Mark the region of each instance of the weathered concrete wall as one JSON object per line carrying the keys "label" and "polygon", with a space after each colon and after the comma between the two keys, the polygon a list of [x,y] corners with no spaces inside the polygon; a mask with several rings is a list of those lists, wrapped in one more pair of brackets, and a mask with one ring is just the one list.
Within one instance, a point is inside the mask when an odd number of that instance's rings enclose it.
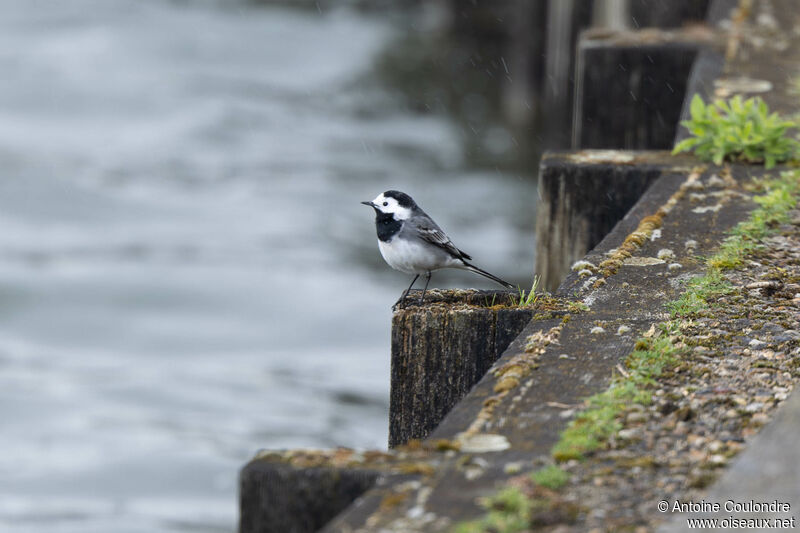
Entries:
{"label": "weathered concrete wall", "polygon": [[240,471],[240,517],[239,532],[244,533],[301,533],[317,531],[353,502],[359,496],[373,486],[378,476],[378,472],[365,469],[345,469],[324,465],[315,465],[299,468],[281,460],[264,457],[251,461]]}
{"label": "weathered concrete wall", "polygon": [[[671,148],[676,135],[677,124],[682,113],[687,83],[691,76],[698,50],[705,48],[713,49],[709,56],[720,57],[723,39],[708,29],[701,30],[618,32],[590,30],[582,35],[578,51],[575,117],[573,145],[580,148],[653,149]],[[654,155],[613,152],[614,160],[603,161],[604,151],[543,156],[539,177],[539,201],[537,205],[536,272],[541,276],[547,289],[553,290],[568,273],[570,266],[601,241],[646,190],[658,172],[654,167],[681,164],[679,159],[673,159],[663,154],[660,164]]]}
{"label": "weathered concrete wall", "polygon": [[581,0],[552,0],[548,2],[547,23],[546,61],[543,96],[543,147],[547,149],[564,149],[570,146],[570,126],[572,122],[574,82],[575,52],[579,33],[591,24],[593,8],[592,3]]}
{"label": "weathered concrete wall", "polygon": [[[630,68],[656,75],[658,80],[663,79],[665,72],[657,68],[649,68],[637,54],[635,49],[628,48],[629,57],[625,57],[624,48],[619,48],[616,59],[600,51],[580,54],[578,34],[603,18],[598,12],[599,3],[573,0],[552,0],[548,7],[546,65],[543,96],[544,147],[548,149],[583,148],[620,148],[653,149],[666,147],[666,143],[662,144],[635,142],[607,144],[575,141],[573,129],[563,125],[580,124],[576,107],[583,103],[574,97],[588,62],[603,58],[609,61],[619,60],[623,67],[630,62]],[[707,0],[631,0],[627,6],[624,23],[626,27],[637,29],[647,27],[672,28],[703,19],[708,5]],[[661,92],[647,77],[637,78],[635,72],[630,74],[614,65],[615,69],[602,71],[603,66],[590,70],[593,74],[621,77],[621,83],[631,85],[635,96],[641,99],[670,101],[670,95]],[[685,62],[684,52],[691,52],[690,46],[685,50],[671,50],[662,43],[658,44],[656,54],[665,54],[674,65],[676,73],[667,76],[677,84],[679,108],[681,99],[680,88],[687,78],[679,76]],[[673,107],[667,107],[664,122],[655,125],[668,128],[675,126],[670,117],[676,118],[678,113],[670,114]],[[600,25],[593,35],[623,35],[618,27],[609,33],[610,28]],[[606,81],[601,85],[591,85],[602,92],[601,99],[606,91],[614,90]],[[644,113],[645,128],[653,128],[654,119]],[[602,110],[613,109],[612,103],[600,101]],[[618,98],[623,98],[630,93],[616,91]],[[627,106],[630,112],[643,106]],[[604,122],[597,128],[607,127],[612,123]],[[586,102],[584,106],[594,110],[593,104]],[[585,79],[584,84],[593,83],[593,79]],[[639,44],[648,45],[644,38]]]}
{"label": "weathered concrete wall", "polygon": [[582,34],[578,46],[576,70],[575,106],[572,144],[573,148],[668,149],[672,147],[685,95],[687,80],[699,48],[711,42],[711,32],[650,30],[634,32],[605,32],[591,30]]}
{"label": "weathered concrete wall", "polygon": [[444,291],[432,290],[427,293],[428,300],[424,306],[410,305],[395,312],[392,321],[390,415],[389,447],[394,447],[415,439],[425,438],[458,401],[474,386],[534,315],[534,309],[517,307],[512,299],[520,297],[517,293],[506,291]]}
{"label": "weathered concrete wall", "polygon": [[[460,39],[476,43],[476,55],[488,68],[501,86],[506,119],[515,126],[539,125],[543,131],[539,138],[545,149],[564,149],[570,147],[576,77],[576,53],[579,33],[592,26],[608,28],[610,22],[615,29],[651,27],[671,28],[702,20],[708,6],[708,0],[632,0],[628,2],[573,0],[503,0],[490,2],[467,0],[438,0],[447,15],[449,29]],[[647,145],[613,146],[617,148],[658,148],[666,145]],[[686,77],[675,76],[675,81],[682,84]],[[673,122],[666,117],[664,124],[672,127]],[[604,16],[604,12],[613,12],[615,16]],[[587,144],[581,147],[598,147]]]}
{"label": "weathered concrete wall", "polygon": [[552,152],[544,155],[540,168],[538,185],[539,197],[536,226],[536,239],[537,247],[535,271],[541,278],[542,287],[547,290],[555,290],[570,270],[571,265],[599,243],[629,211],[649,187],[667,169],[691,166],[692,162],[686,158],[673,158],[666,152],[639,152],[596,150],[584,150],[579,152]]}
{"label": "weathered concrete wall", "polygon": [[630,0],[629,5],[632,27],[637,28],[656,27],[665,28],[678,27],[688,24],[699,24],[704,22],[710,4],[709,0],[693,0],[678,2],[667,0]]}

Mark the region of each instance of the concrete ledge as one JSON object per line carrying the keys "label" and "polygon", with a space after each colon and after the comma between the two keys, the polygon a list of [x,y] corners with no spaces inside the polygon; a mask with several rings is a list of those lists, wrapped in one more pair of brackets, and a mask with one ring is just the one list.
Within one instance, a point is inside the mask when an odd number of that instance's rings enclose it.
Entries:
{"label": "concrete ledge", "polygon": [[671,157],[668,152],[655,151],[647,152],[608,150],[583,150],[575,152],[549,152],[544,155],[540,167],[538,186],[539,200],[537,209],[535,270],[541,277],[543,288],[554,291],[570,271],[571,265],[600,243],[627,214],[650,186],[662,175],[689,170],[697,162],[691,157]]}

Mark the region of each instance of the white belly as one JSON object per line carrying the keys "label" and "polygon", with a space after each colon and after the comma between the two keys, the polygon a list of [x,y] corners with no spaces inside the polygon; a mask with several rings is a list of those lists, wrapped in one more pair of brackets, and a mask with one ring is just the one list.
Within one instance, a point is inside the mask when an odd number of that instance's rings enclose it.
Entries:
{"label": "white belly", "polygon": [[422,274],[442,268],[461,266],[461,262],[452,258],[445,251],[417,242],[395,238],[388,242],[379,241],[379,249],[385,261],[394,269],[409,274]]}

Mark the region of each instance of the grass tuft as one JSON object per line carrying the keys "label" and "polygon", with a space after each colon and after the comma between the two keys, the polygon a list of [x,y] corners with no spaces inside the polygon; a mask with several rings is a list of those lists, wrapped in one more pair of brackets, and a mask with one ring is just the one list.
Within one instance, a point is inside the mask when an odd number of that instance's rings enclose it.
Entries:
{"label": "grass tuft", "polygon": [[535,274],[530,291],[527,292],[520,287],[518,288],[519,294],[519,300],[517,304],[520,307],[530,307],[535,306],[541,294],[536,292],[539,286],[540,280],[540,276],[536,275]]}
{"label": "grass tuft", "polygon": [[557,490],[566,484],[570,477],[570,474],[555,465],[549,465],[532,473],[531,476],[532,481],[538,485],[554,490]]}

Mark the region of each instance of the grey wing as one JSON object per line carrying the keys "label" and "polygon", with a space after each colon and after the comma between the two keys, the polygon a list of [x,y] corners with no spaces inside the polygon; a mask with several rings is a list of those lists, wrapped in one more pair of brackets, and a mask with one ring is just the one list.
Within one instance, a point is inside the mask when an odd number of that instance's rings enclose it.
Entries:
{"label": "grey wing", "polygon": [[456,247],[444,231],[427,215],[415,217],[415,218],[409,221],[416,231],[416,233],[420,238],[443,249],[453,256],[460,259],[471,260],[470,256]]}

